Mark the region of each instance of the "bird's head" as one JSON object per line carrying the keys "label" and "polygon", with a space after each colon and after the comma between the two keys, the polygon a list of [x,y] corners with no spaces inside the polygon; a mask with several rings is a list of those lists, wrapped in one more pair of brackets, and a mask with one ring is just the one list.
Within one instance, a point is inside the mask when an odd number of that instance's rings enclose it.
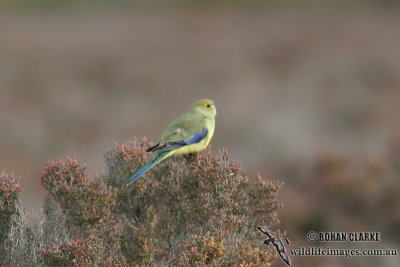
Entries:
{"label": "bird's head", "polygon": [[202,99],[197,101],[192,104],[191,109],[195,110],[205,116],[210,117],[215,117],[216,113],[216,109],[215,105],[213,101],[209,99]]}

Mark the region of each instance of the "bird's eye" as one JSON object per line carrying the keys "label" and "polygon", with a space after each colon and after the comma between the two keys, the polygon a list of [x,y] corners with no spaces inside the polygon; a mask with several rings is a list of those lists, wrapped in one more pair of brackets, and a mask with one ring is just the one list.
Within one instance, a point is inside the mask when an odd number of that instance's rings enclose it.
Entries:
{"label": "bird's eye", "polygon": [[212,106],[209,104],[207,104],[207,108],[210,108]]}

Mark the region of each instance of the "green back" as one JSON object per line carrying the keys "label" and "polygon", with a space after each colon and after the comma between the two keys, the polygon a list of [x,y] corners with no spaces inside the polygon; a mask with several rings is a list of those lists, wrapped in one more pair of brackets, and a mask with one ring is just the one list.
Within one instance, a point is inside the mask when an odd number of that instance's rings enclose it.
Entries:
{"label": "green back", "polygon": [[168,142],[173,142],[187,139],[196,133],[200,132],[205,125],[207,118],[200,114],[197,114],[188,110],[171,122],[166,129],[161,137],[160,142],[160,146]]}

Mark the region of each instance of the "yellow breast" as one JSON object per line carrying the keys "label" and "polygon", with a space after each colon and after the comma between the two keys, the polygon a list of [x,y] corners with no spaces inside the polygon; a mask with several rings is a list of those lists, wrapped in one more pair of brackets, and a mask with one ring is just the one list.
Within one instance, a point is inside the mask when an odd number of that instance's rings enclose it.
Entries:
{"label": "yellow breast", "polygon": [[206,148],[208,145],[214,133],[215,126],[215,122],[213,121],[207,121],[205,126],[208,130],[207,134],[204,139],[202,139],[199,143],[193,144],[179,148],[173,151],[173,154],[177,155],[193,153],[198,152]]}

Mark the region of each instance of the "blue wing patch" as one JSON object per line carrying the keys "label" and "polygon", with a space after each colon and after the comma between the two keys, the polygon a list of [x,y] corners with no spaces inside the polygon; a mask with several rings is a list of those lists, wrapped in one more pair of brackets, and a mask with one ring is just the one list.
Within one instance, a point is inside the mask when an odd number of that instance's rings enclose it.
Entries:
{"label": "blue wing patch", "polygon": [[200,133],[196,133],[189,139],[184,141],[186,145],[188,145],[200,142],[207,134],[207,129],[205,128],[204,127]]}
{"label": "blue wing patch", "polygon": [[172,142],[168,142],[161,146],[156,146],[149,149],[147,150],[156,152],[161,151],[170,151],[184,146],[193,144],[198,143],[206,136],[208,132],[206,128],[202,128],[201,132],[197,133],[194,134],[190,139]]}

